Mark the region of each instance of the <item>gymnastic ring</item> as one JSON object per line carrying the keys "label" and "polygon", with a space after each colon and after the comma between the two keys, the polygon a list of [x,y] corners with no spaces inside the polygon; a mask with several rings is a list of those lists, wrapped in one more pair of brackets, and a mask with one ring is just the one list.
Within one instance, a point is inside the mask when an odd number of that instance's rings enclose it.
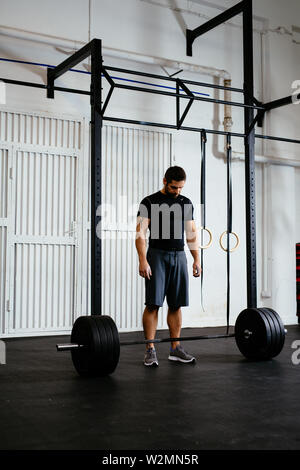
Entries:
{"label": "gymnastic ring", "polygon": [[212,233],[208,228],[200,227],[199,231],[200,230],[203,230],[207,232],[208,233],[210,238],[209,237],[209,241],[208,244],[203,246],[201,245],[199,245],[199,248],[202,249],[206,249],[210,247],[212,243]]}
{"label": "gymnastic ring", "polygon": [[[229,232],[236,237],[236,246],[228,251],[232,252],[235,251],[238,247],[240,243],[240,241],[238,235],[234,232]],[[222,244],[222,239],[224,235],[228,233],[228,231],[224,231],[220,237],[219,242],[222,249],[227,252],[227,248],[224,248]]]}

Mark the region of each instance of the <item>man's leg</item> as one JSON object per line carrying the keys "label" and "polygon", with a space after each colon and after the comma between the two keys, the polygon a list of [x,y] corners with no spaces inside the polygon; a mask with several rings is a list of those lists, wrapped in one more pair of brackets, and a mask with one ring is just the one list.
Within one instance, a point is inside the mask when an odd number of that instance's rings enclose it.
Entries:
{"label": "man's leg", "polygon": [[[155,338],[158,320],[158,314],[159,306],[155,305],[147,305],[145,308],[143,315],[143,323],[144,335],[146,340]],[[146,345],[146,349],[150,348],[154,348],[154,343],[147,343]]]}
{"label": "man's leg", "polygon": [[[175,338],[180,337],[182,322],[182,316],[181,307],[169,307],[168,309],[167,322],[169,328],[170,336],[171,338]],[[181,343],[178,341],[171,343],[173,349],[175,349],[177,345]]]}
{"label": "man's leg", "polygon": [[[167,320],[169,328],[171,338],[176,338],[180,337],[181,331],[182,322],[182,318],[181,307],[170,307],[169,305]],[[195,363],[195,357],[189,354],[184,350],[179,341],[174,341],[176,342],[171,342],[172,350],[171,348],[170,353],[168,359],[174,361],[178,361],[186,363]]]}

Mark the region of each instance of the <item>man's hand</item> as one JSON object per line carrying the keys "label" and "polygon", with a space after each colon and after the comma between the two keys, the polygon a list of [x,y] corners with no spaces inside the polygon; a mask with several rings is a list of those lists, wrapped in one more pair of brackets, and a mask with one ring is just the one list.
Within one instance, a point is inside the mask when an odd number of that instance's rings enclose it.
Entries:
{"label": "man's hand", "polygon": [[193,264],[193,276],[195,277],[199,277],[201,273],[202,269],[200,265],[200,263],[195,261]]}
{"label": "man's hand", "polygon": [[146,259],[145,261],[141,261],[139,264],[139,272],[140,276],[145,277],[143,278],[148,278],[150,281],[150,275],[151,277],[152,273],[150,266],[147,261]]}

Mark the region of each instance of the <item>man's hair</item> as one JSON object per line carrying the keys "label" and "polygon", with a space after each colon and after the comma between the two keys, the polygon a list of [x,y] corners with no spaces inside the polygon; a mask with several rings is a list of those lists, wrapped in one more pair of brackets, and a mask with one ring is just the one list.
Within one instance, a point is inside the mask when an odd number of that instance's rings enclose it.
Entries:
{"label": "man's hair", "polygon": [[174,167],[169,167],[165,173],[165,177],[167,181],[167,183],[170,183],[172,180],[177,181],[181,181],[186,180],[186,174],[183,168],[182,168],[178,166],[172,166]]}

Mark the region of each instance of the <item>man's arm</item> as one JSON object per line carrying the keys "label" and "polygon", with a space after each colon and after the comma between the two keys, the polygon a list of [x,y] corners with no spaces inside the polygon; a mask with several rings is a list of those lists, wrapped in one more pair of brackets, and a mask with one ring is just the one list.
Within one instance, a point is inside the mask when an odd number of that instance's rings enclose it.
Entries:
{"label": "man's arm", "polygon": [[201,273],[201,270],[199,254],[199,243],[198,238],[197,231],[194,220],[189,220],[185,222],[185,224],[186,238],[188,246],[192,255],[194,259],[193,268],[193,276],[195,277],[199,277]]}
{"label": "man's arm", "polygon": [[150,279],[150,277],[152,274],[151,269],[148,263],[146,256],[147,247],[146,244],[146,234],[150,221],[150,219],[138,216],[137,220],[136,231],[136,238],[135,243],[138,254],[139,260],[139,273],[142,277]]}

